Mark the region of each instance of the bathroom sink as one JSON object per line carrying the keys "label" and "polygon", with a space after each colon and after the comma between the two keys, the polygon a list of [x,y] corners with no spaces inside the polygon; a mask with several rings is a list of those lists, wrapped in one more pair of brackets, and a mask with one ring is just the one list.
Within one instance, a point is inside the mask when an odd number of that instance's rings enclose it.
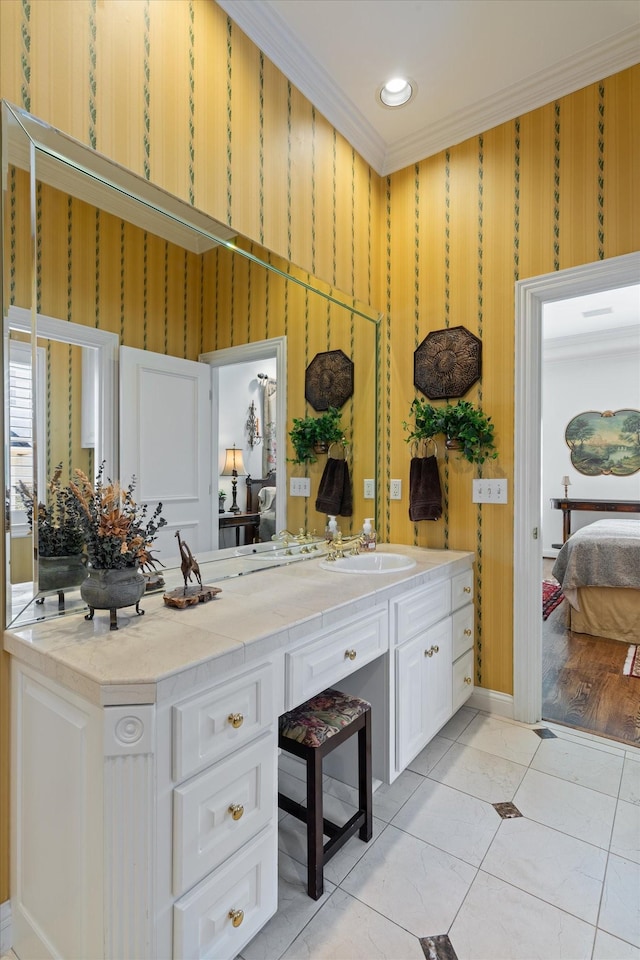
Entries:
{"label": "bathroom sink", "polygon": [[415,561],[399,554],[379,552],[373,552],[339,558],[333,561],[324,560],[319,563],[321,568],[335,572],[346,573],[375,574],[394,573],[410,569],[416,565]]}

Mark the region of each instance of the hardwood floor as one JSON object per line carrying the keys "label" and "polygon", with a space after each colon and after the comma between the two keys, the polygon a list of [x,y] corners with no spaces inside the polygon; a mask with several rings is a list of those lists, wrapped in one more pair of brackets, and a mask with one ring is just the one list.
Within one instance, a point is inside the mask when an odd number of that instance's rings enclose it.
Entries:
{"label": "hardwood floor", "polygon": [[600,639],[570,631],[566,626],[567,604],[566,599],[543,624],[542,705],[543,719],[567,725],[585,731],[598,734],[633,745],[640,745],[640,679],[625,677],[622,672],[629,645],[616,640]]}

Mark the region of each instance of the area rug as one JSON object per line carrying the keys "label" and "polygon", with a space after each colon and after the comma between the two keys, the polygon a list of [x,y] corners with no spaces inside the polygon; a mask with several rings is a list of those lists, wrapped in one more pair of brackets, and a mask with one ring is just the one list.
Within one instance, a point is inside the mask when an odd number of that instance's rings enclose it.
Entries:
{"label": "area rug", "polygon": [[638,645],[630,645],[623,669],[623,675],[638,678],[640,678],[640,657]]}
{"label": "area rug", "polygon": [[543,580],[542,585],[542,610],[543,620],[547,620],[551,613],[561,604],[564,599],[564,595],[560,586],[556,580]]}

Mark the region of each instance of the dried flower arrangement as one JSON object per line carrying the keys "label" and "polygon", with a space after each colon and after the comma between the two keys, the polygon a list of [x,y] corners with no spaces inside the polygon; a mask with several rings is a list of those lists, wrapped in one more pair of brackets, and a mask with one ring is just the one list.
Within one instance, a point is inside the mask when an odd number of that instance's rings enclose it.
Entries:
{"label": "dried flower arrangement", "polygon": [[75,513],[84,536],[89,561],[94,569],[118,569],[129,567],[153,568],[157,562],[151,554],[151,546],[159,531],[168,522],[161,516],[162,504],[158,504],[149,517],[147,504],[140,506],[134,499],[135,477],[126,489],[104,476],[105,463],[101,463],[94,486],[81,470],[74,470],[75,480],[69,483],[69,489],[74,501]]}
{"label": "dried flower arrangement", "polygon": [[[38,552],[41,557],[52,557],[75,556],[83,550],[84,538],[77,519],[73,501],[69,488],[61,486],[62,463],[59,463],[47,485],[48,495],[46,504],[41,502],[37,506],[37,520]],[[17,483],[17,492],[25,507],[29,527],[33,530],[34,499],[33,492],[22,480]]]}

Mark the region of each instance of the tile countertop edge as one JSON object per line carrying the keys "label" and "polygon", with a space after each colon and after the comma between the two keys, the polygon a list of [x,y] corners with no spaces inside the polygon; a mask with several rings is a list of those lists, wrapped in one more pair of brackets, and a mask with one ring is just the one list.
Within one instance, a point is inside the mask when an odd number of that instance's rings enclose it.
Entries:
{"label": "tile countertop edge", "polygon": [[[289,623],[243,642],[210,632],[211,649],[207,649],[207,630],[202,628],[202,621],[215,611],[216,601],[190,609],[201,616],[192,618],[192,633],[197,635],[200,642],[196,655],[186,651],[181,663],[177,650],[170,669],[151,670],[147,649],[140,652],[146,671],[139,670],[127,678],[117,674],[108,678],[92,664],[92,651],[104,653],[104,644],[113,636],[126,639],[127,623],[115,635],[101,628],[99,634],[78,637],[80,613],[4,633],[4,649],[15,658],[100,706],[152,703],[163,699],[178,687],[184,689],[252,662],[299,639],[306,629],[316,630],[329,627],[343,616],[346,608],[354,614],[386,602],[404,592],[438,578],[443,566],[452,565],[451,574],[464,570],[474,553],[390,544],[382,546],[382,551],[399,552],[416,560],[417,566],[405,571],[372,576],[340,575],[340,582],[345,581],[346,593],[337,603],[323,606],[316,603],[301,617],[298,603]],[[304,569],[310,600],[327,578],[339,576],[310,568],[305,563],[264,571],[262,576],[269,577],[271,583],[287,587],[285,578],[296,577],[296,570]],[[232,595],[239,579],[225,582],[225,590]],[[159,606],[144,621],[148,625],[154,612],[166,614],[167,607]],[[144,642],[133,628],[130,635],[143,647]],[[95,622],[86,628],[93,631]],[[166,624],[166,615],[159,618]],[[135,662],[135,650],[130,659]],[[143,620],[132,620],[139,625]]]}

